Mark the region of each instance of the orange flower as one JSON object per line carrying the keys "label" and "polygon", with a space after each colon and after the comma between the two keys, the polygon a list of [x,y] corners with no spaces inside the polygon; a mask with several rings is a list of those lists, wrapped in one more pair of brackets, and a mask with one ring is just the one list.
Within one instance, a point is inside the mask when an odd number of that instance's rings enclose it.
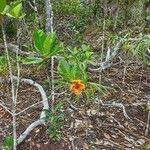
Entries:
{"label": "orange flower", "polygon": [[85,88],[85,86],[82,82],[81,80],[73,80],[70,86],[70,91],[72,91],[75,95],[79,96]]}

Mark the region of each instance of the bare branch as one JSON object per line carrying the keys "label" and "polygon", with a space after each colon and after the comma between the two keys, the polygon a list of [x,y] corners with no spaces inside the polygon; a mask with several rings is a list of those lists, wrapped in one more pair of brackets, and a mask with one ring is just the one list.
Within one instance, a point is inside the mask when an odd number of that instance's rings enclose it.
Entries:
{"label": "bare branch", "polygon": [[12,115],[13,114],[6,106],[1,103],[0,102],[0,106],[4,108],[8,113]]}
{"label": "bare branch", "polygon": [[[36,103],[31,105],[28,107],[17,113],[15,114],[18,115],[19,115],[24,112],[31,108],[32,108],[44,102],[44,101],[40,101]],[[48,100],[44,100],[46,101]]]}
{"label": "bare branch", "polygon": [[98,63],[98,67],[99,65],[100,67],[95,69],[91,68],[89,68],[90,71],[95,72],[101,72],[106,69],[110,67],[112,64],[113,59],[119,54],[119,50],[122,44],[122,40],[120,41],[116,44],[116,45],[114,49],[111,50],[114,51],[110,54],[111,51],[109,47],[106,55],[105,61],[104,61],[100,63]]}
{"label": "bare branch", "polygon": [[40,125],[44,124],[44,120],[42,119],[40,119],[36,121],[29,125],[27,129],[21,134],[17,140],[17,144],[21,144],[19,143],[23,142],[23,140],[28,136],[26,135],[30,135],[28,134],[35,128]]}
{"label": "bare branch", "polygon": [[[146,137],[148,134],[150,123],[150,109],[148,112],[147,122],[145,132]],[[146,105],[150,106],[150,97],[148,100],[148,104]]]}
{"label": "bare branch", "polygon": [[110,104],[104,104],[101,99],[98,99],[98,100],[102,106],[116,107],[122,108],[124,116],[126,117],[124,118],[131,120],[131,119],[126,112],[125,107],[122,103],[119,103],[113,102]]}
{"label": "bare branch", "polygon": [[[7,45],[8,49],[15,53],[17,53],[18,50],[18,54],[22,56],[26,56],[31,55],[31,53],[20,50],[18,45],[13,45],[15,44],[8,43]],[[0,50],[6,49],[4,48],[6,47],[2,44],[0,44]]]}
{"label": "bare branch", "polygon": [[[27,129],[21,134],[17,140],[17,144],[21,143],[32,130],[36,127],[45,123],[45,119],[44,121],[45,116],[45,112],[43,111],[42,110],[40,117],[40,119],[36,121],[29,125]],[[21,78],[20,81],[21,82],[27,83],[31,85],[36,87],[39,91],[41,95],[42,99],[43,106],[43,110],[48,109],[49,109],[48,99],[44,90],[42,86],[39,84],[30,79],[27,79]],[[15,76],[13,76],[13,79],[17,80],[17,77]]]}

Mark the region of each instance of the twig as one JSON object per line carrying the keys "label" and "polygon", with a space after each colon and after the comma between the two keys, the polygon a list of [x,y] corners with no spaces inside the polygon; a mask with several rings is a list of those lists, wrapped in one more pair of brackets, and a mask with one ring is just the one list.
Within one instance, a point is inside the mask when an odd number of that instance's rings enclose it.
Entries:
{"label": "twig", "polygon": [[74,139],[74,137],[70,137],[71,144],[72,150],[75,150]]}
{"label": "twig", "polygon": [[68,104],[69,102],[70,108],[71,108],[76,111],[82,110],[76,107],[71,103],[69,99],[67,99]]}
{"label": "twig", "polygon": [[51,0],[45,0],[46,14],[46,26],[45,24],[46,33],[51,32],[53,32],[53,13],[52,9]]}
{"label": "twig", "polygon": [[[20,70],[19,57],[19,51],[20,43],[21,29],[19,27],[19,22],[17,22],[17,33],[16,38],[17,36],[17,42],[18,48],[16,52],[16,58],[17,72],[17,81],[15,91],[15,108],[16,110],[16,106],[18,94],[19,85],[20,81],[19,82],[20,76]],[[16,112],[15,113],[16,115]]]}
{"label": "twig", "polygon": [[[150,123],[150,110],[148,110],[148,114],[146,126],[145,133],[146,137],[148,134]],[[150,99],[148,99],[148,104],[146,105],[150,106]]]}
{"label": "twig", "polygon": [[113,106],[117,107],[122,108],[124,116],[126,117],[124,118],[131,120],[131,119],[127,114],[125,108],[125,106],[121,103],[112,102],[111,104],[104,104],[101,99],[98,99],[98,100],[101,104],[103,106],[107,106],[112,107]]}
{"label": "twig", "polygon": [[110,139],[106,139],[109,141],[113,144],[117,146],[121,149],[125,148],[121,145],[117,143]]}
{"label": "twig", "polygon": [[[17,115],[15,116],[19,115],[24,112],[31,108],[32,108],[44,102],[45,101],[41,101],[39,102],[38,102],[34,104],[33,104],[21,111],[15,114]],[[46,101],[48,100],[44,100]]]}
{"label": "twig", "polygon": [[[103,61],[104,47],[105,42],[104,44],[105,40],[105,24],[106,26],[105,17],[103,20],[103,24],[102,37],[102,43],[101,52],[100,63],[101,65]],[[101,84],[101,72],[99,72],[99,84]],[[109,48],[109,53],[107,53],[106,60],[110,57],[110,50]]]}
{"label": "twig", "polygon": [[29,0],[28,2],[29,6],[35,11],[35,15],[37,23],[39,27],[41,26],[40,23],[40,19],[38,11],[36,4],[36,2],[37,1],[33,0],[33,6],[32,4]]}
{"label": "twig", "polygon": [[1,103],[0,102],[0,106],[4,108],[8,113],[12,115],[13,114],[6,106]]}
{"label": "twig", "polygon": [[40,119],[36,121],[29,125],[27,129],[21,134],[17,140],[17,144],[19,144],[25,139],[27,135],[29,135],[30,132],[35,128],[40,125],[44,124],[44,120],[40,118]]}

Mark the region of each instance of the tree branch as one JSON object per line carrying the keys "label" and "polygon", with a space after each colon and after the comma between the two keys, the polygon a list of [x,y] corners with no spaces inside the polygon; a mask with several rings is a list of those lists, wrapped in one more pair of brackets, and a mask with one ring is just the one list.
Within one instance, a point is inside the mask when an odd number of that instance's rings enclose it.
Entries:
{"label": "tree branch", "polygon": [[[32,130],[36,127],[45,123],[45,118],[44,120],[45,116],[45,112],[43,111],[42,111],[40,115],[40,118],[36,121],[29,125],[25,131],[21,134],[17,140],[17,144],[21,143]],[[27,83],[31,85],[36,87],[39,91],[41,95],[42,99],[43,106],[43,110],[47,109],[49,109],[48,99],[44,90],[42,86],[39,84],[30,79],[27,79],[21,78],[20,81],[21,82]],[[12,77],[14,78],[12,79],[17,80],[17,77],[15,76]]]}
{"label": "tree branch", "polygon": [[[18,45],[13,45],[15,44],[8,43],[7,45],[8,49],[14,52],[15,53],[19,52],[17,53],[22,56],[27,56],[33,54],[31,53],[20,50]],[[2,44],[0,44],[0,52],[2,49],[2,52],[5,48],[6,47]]]}

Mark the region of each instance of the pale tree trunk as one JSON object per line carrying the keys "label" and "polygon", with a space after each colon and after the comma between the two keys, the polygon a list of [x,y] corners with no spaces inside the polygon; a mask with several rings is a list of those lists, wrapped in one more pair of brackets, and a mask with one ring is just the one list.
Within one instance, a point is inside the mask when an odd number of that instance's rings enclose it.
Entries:
{"label": "pale tree trunk", "polygon": [[[47,35],[49,32],[53,32],[53,13],[51,0],[45,0],[46,14],[46,25],[45,27]],[[55,100],[54,93],[54,56],[52,56],[51,59],[52,60],[48,62],[48,67],[47,65],[48,69],[47,71],[48,75],[48,80],[50,80],[49,75],[49,66],[51,66],[50,70],[51,82],[51,94],[52,98],[51,103],[52,110],[53,110],[54,100]]]}

